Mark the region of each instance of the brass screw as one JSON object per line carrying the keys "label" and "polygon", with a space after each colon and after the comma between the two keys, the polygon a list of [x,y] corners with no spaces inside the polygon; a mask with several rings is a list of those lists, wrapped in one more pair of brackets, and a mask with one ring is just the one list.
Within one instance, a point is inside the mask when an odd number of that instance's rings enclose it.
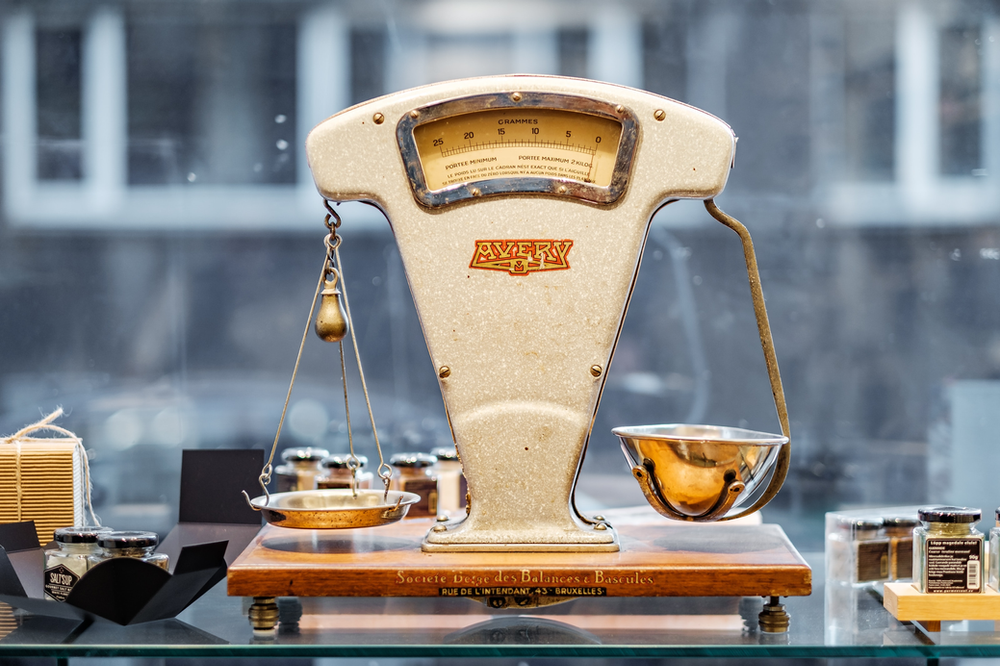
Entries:
{"label": "brass screw", "polygon": [[603,531],[607,530],[607,526],[603,523],[599,523],[595,525],[594,524],[594,529],[599,531]]}
{"label": "brass screw", "polygon": [[557,193],[562,194],[564,194],[568,191],[566,185],[562,185],[558,187],[557,192]]}
{"label": "brass screw", "polygon": [[446,366],[441,366],[439,369],[439,378],[447,378],[451,373],[450,367]]}
{"label": "brass screw", "polygon": [[590,371],[594,377],[598,377],[602,375],[603,370],[600,365],[595,364],[591,366]]}
{"label": "brass screw", "polygon": [[446,522],[449,520],[448,516],[444,515],[438,515],[436,519],[439,522]]}
{"label": "brass screw", "polygon": [[438,524],[440,525],[435,525],[432,529],[433,532],[439,533],[447,531],[448,527],[442,524]]}
{"label": "brass screw", "polygon": [[481,195],[481,190],[478,188],[472,188],[470,191],[473,197],[477,197]]}
{"label": "brass screw", "polygon": [[420,113],[418,110],[411,110],[409,114],[411,118],[415,119],[419,117]]}
{"label": "brass screw", "polygon": [[620,104],[615,107],[616,112],[620,114],[624,112],[625,111],[625,107]]}
{"label": "brass screw", "polygon": [[665,111],[662,109],[657,109],[654,113],[654,118],[658,121],[662,121],[665,119],[666,115]]}
{"label": "brass screw", "polygon": [[373,115],[373,119],[374,123],[379,125],[383,123],[385,119],[384,115],[381,113],[376,113]]}
{"label": "brass screw", "polygon": [[519,102],[522,100],[522,96],[520,92],[516,92],[511,95],[511,99],[515,102]]}
{"label": "brass screw", "polygon": [[595,515],[594,518],[595,520],[600,521],[605,521],[606,519],[604,516],[600,515]]}

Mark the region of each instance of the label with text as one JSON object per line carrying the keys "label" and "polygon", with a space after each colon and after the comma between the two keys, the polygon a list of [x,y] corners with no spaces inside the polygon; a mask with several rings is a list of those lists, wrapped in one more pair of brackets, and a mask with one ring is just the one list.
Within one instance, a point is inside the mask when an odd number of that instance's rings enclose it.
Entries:
{"label": "label with text", "polygon": [[952,539],[932,538],[926,540],[926,557],[925,561],[926,593],[977,593],[981,591],[982,579],[983,542],[979,539]]}
{"label": "label with text", "polygon": [[573,245],[573,241],[568,239],[559,240],[551,239],[505,239],[501,240],[476,240],[474,254],[469,266],[474,269],[508,271],[510,275],[522,275],[533,272],[569,269],[568,254]]}
{"label": "label with text", "polygon": [[51,598],[61,602],[65,601],[71,591],[80,578],[80,576],[62,564],[45,570],[44,575],[44,588],[45,594]]}

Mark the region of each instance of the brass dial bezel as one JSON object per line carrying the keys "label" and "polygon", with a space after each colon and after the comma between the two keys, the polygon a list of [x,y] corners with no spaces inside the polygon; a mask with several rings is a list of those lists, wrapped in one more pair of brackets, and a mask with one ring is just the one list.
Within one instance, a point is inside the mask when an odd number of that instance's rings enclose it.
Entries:
{"label": "brass dial bezel", "polygon": [[[507,194],[540,194],[587,201],[599,204],[611,204],[618,200],[626,190],[638,139],[638,126],[633,113],[622,105],[582,96],[544,92],[512,92],[467,96],[439,102],[414,109],[403,115],[397,124],[396,132],[399,149],[414,196],[419,203],[427,207],[435,208],[470,199]],[[489,110],[532,108],[570,111],[614,120],[620,123],[622,130],[616,159],[609,185],[601,186],[570,179],[554,177],[520,176],[485,179],[454,184],[435,190],[429,189],[414,136],[414,128],[442,119]]]}

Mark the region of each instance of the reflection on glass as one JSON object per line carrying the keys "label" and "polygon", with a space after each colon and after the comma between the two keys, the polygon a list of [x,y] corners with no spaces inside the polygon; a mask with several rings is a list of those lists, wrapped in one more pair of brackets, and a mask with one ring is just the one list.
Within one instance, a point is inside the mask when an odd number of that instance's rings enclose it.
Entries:
{"label": "reflection on glass", "polygon": [[980,175],[976,172],[983,167],[981,155],[982,122],[981,101],[982,77],[982,34],[978,26],[950,27],[940,33],[940,166],[941,173],[949,175]]}
{"label": "reflection on glass", "polygon": [[37,157],[38,179],[43,180],[80,180],[82,175],[81,132],[81,58],[82,38],[80,29],[41,29],[36,32],[35,50],[37,77],[37,130],[38,134]]}

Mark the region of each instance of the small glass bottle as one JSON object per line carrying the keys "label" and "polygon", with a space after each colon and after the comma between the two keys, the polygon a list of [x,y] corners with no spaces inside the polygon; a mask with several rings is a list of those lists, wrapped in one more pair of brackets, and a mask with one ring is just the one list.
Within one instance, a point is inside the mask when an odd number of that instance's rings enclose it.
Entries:
{"label": "small glass bottle", "polygon": [[882,522],[881,518],[858,518],[847,516],[840,516],[834,532],[828,536],[828,577],[833,582],[849,583],[853,585],[864,585],[879,581],[886,581],[889,577],[889,538],[880,533]]}
{"label": "small glass bottle", "polygon": [[[350,466],[351,454],[333,454],[323,459],[321,465],[324,470],[323,475],[316,477],[316,488],[321,489],[350,489],[352,485],[352,472]],[[372,488],[373,474],[364,470],[368,461],[366,456],[357,455],[355,458],[359,465],[356,472],[357,489],[368,489]]]}
{"label": "small glass bottle", "polygon": [[452,445],[432,449],[431,453],[437,460],[434,471],[438,479],[438,508],[440,512],[450,515],[464,509],[466,505],[467,483],[456,447]]}
{"label": "small glass bottle", "polygon": [[415,493],[421,498],[418,502],[410,506],[407,517],[427,517],[436,515],[438,502],[437,479],[433,472],[433,467],[438,460],[433,456],[423,453],[400,453],[392,456],[389,461],[393,468],[392,481],[392,488],[396,490]]}
{"label": "small glass bottle", "polygon": [[913,579],[913,531],[919,522],[914,518],[908,517],[892,516],[883,518],[883,531],[889,540],[889,580],[897,581]]}
{"label": "small glass bottle", "polygon": [[56,529],[53,536],[58,547],[44,551],[44,591],[46,597],[62,602],[66,600],[71,590],[91,566],[89,557],[100,551],[97,543],[99,535],[113,531],[109,527],[91,526],[67,527]]}
{"label": "small glass bottle", "polygon": [[990,530],[989,537],[989,557],[990,561],[989,568],[989,586],[996,590],[1000,591],[1000,507],[995,510],[995,526]]}
{"label": "small glass bottle", "polygon": [[285,492],[305,490],[312,490],[316,488],[316,478],[324,473],[321,463],[329,454],[328,450],[320,448],[303,447],[286,449],[282,452],[281,456],[284,463],[275,468],[276,484],[276,492]]}
{"label": "small glass bottle", "polygon": [[922,524],[914,530],[914,550],[913,573],[918,590],[922,593],[980,593],[983,589],[983,558],[984,535],[974,527],[981,517],[980,509],[947,506],[921,509],[917,514]]}
{"label": "small glass bottle", "polygon": [[102,535],[97,539],[101,551],[89,557],[92,566],[110,559],[124,557],[136,558],[154,565],[165,570],[169,569],[169,557],[164,553],[154,552],[158,542],[158,536],[155,532],[135,531],[114,531]]}

